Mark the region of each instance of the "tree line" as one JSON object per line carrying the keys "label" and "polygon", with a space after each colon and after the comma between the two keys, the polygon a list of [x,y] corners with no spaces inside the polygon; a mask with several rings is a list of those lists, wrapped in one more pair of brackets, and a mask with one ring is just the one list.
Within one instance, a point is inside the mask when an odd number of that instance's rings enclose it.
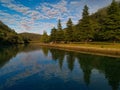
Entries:
{"label": "tree line", "polygon": [[46,32],[44,32],[42,38],[42,42],[46,42],[44,43],[51,42],[55,43],[62,42],[66,43],[75,42],[85,42],[98,41],[102,41],[119,42],[120,40],[120,2],[113,0],[111,4],[107,7],[103,8],[99,10],[95,13],[91,15],[89,13],[89,8],[86,4],[84,7],[82,14],[82,19],[80,19],[76,25],[74,25],[71,18],[69,18],[66,24],[66,28],[62,29],[61,21],[59,18],[58,22],[57,27],[56,29],[55,27],[51,29],[51,34],[49,35],[48,36]]}

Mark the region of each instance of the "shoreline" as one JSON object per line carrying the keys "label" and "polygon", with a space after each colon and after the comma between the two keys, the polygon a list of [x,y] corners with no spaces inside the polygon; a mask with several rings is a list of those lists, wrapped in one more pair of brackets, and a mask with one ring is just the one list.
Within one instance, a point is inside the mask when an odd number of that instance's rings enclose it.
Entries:
{"label": "shoreline", "polygon": [[81,53],[95,55],[105,56],[112,57],[116,57],[120,58],[120,49],[115,48],[117,49],[113,48],[99,48],[93,47],[79,46],[78,45],[72,46],[69,44],[50,44],[36,43],[36,44],[41,46],[45,46],[58,49],[70,51],[80,52]]}

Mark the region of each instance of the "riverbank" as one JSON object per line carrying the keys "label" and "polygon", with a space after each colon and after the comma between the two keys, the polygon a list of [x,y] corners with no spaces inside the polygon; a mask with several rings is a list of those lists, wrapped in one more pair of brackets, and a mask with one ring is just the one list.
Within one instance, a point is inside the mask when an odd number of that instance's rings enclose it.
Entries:
{"label": "riverbank", "polygon": [[76,44],[49,44],[37,43],[33,43],[41,46],[47,46],[48,47],[60,49],[64,50],[75,51],[82,53],[92,54],[105,56],[116,57],[120,57],[120,44],[116,43],[118,44],[110,43],[103,43],[105,44],[101,43],[90,43],[84,44],[86,43]]}

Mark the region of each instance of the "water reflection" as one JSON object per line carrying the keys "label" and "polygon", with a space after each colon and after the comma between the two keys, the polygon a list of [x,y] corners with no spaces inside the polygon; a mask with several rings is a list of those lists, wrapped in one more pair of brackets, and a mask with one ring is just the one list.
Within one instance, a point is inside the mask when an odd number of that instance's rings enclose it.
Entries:
{"label": "water reflection", "polygon": [[90,80],[92,69],[96,69],[103,73],[104,73],[105,77],[108,81],[109,84],[112,88],[112,90],[118,90],[120,83],[120,58],[115,58],[102,56],[98,56],[90,55],[82,54],[71,52],[66,52],[61,50],[57,50],[51,49],[52,56],[54,60],[58,60],[60,67],[61,68],[62,68],[64,56],[66,56],[67,57],[68,69],[72,71],[74,68],[75,57],[76,59],[77,57],[80,67],[81,70],[82,68],[84,81],[88,87],[89,83],[90,85]]}
{"label": "water reflection", "polygon": [[99,57],[91,56],[87,55],[87,58],[85,55],[81,55],[79,56],[78,54],[79,61],[81,65],[81,67],[84,73],[84,79],[87,84],[91,81],[90,80],[91,71],[94,67],[95,68],[105,74],[105,76],[111,86],[113,90],[117,90],[119,86],[120,78],[120,68],[119,70],[120,66],[120,59],[113,58],[103,57]]}
{"label": "water reflection", "polygon": [[33,46],[29,45],[30,46],[24,45],[17,45],[19,46],[14,46],[6,47],[8,46],[4,47],[0,47],[0,68],[4,66],[8,61],[14,57],[19,53],[22,52],[27,52],[25,53],[36,50],[40,50],[40,47],[36,46],[38,47],[31,45]]}
{"label": "water reflection", "polygon": [[102,56],[98,56],[86,54],[83,54],[67,51],[44,47],[30,45],[28,46],[18,46],[14,47],[0,48],[0,90],[17,90],[21,90],[22,88],[31,90],[40,90],[38,89],[44,90],[42,89],[47,90],[51,89],[53,90],[57,89],[59,90],[64,89],[62,90],[70,89],[70,90],[74,89],[79,90],[79,89],[86,90],[96,90],[98,89],[103,90],[108,90],[106,89],[113,90],[119,90],[120,88],[120,58],[115,58]]}
{"label": "water reflection", "polygon": [[[4,47],[1,47],[0,50],[0,68],[6,64],[11,58],[15,57],[18,51],[17,47],[6,47],[8,48]],[[11,52],[12,51],[14,52]]]}

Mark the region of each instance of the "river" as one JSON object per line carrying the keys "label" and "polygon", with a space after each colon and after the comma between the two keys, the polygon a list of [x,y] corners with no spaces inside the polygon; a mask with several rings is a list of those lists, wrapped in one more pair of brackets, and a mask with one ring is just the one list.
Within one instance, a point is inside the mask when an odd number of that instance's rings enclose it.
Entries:
{"label": "river", "polygon": [[47,47],[32,45],[24,46],[20,45],[22,46],[1,47],[0,50],[0,90],[120,90],[120,58],[114,57],[100,56],[87,54],[83,54],[78,52],[68,51],[61,50]]}

